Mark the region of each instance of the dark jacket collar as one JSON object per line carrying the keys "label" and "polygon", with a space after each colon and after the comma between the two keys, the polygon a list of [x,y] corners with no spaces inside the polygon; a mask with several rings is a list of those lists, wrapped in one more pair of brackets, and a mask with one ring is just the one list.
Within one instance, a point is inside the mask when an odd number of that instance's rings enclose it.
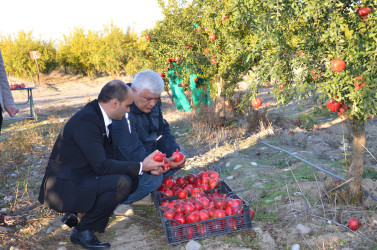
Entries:
{"label": "dark jacket collar", "polygon": [[150,113],[145,113],[143,112],[137,107],[135,103],[132,103],[131,107],[130,108],[130,112],[134,114],[148,114],[153,113],[158,109],[157,105],[158,106],[160,102],[160,99],[153,108]]}
{"label": "dark jacket collar", "polygon": [[130,107],[130,112],[136,114],[142,114],[143,112],[138,108],[134,102],[133,102]]}
{"label": "dark jacket collar", "polygon": [[98,100],[96,99],[92,101],[87,104],[88,105],[92,107],[95,111],[97,115],[98,115],[100,119],[103,123],[104,125],[104,118],[101,110],[99,106]]}

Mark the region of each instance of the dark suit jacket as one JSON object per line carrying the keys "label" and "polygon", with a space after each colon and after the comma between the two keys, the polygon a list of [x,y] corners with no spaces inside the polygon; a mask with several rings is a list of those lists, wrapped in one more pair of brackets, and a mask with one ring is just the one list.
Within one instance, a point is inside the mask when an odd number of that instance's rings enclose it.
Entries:
{"label": "dark suit jacket", "polygon": [[140,162],[120,161],[114,159],[114,151],[112,141],[106,135],[104,120],[97,99],[86,105],[83,109],[77,112],[67,123],[59,135],[52,150],[40,190],[39,199],[40,203],[45,203],[51,208],[60,212],[86,212],[91,209],[96,199],[98,183],[102,175],[124,174],[129,176],[136,183],[140,167]]}

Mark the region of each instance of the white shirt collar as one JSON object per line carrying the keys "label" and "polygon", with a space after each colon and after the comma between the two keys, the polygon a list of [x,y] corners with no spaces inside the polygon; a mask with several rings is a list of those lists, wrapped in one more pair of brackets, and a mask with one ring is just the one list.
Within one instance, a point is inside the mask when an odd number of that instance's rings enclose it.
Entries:
{"label": "white shirt collar", "polygon": [[126,112],[125,117],[126,118],[128,125],[129,131],[131,134],[131,128],[129,118],[128,120],[129,114],[127,113]]}
{"label": "white shirt collar", "polygon": [[106,131],[107,138],[109,136],[109,132],[108,125],[109,125],[113,122],[112,121],[108,116],[104,110],[99,103],[98,103],[102,113],[104,120]]}

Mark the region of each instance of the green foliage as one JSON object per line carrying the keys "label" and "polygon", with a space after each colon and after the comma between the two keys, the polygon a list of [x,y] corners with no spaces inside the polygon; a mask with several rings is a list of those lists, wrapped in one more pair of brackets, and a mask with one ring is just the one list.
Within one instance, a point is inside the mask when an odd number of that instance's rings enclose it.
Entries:
{"label": "green foliage", "polygon": [[27,32],[21,31],[14,37],[9,36],[5,37],[0,37],[0,47],[3,57],[7,73],[10,75],[17,77],[21,77],[36,80],[37,78],[37,67],[34,60],[30,59],[29,51],[39,51],[42,57],[38,59],[38,64],[40,72],[47,73],[58,67],[58,62],[56,58],[56,51],[51,41],[47,42],[32,37],[32,32]]}
{"label": "green foliage", "polygon": [[[376,15],[370,14],[366,21],[354,10],[360,3],[356,1],[305,1],[284,0],[248,1],[244,0],[230,1],[211,0],[197,1],[170,0],[159,2],[165,18],[152,29],[144,32],[152,37],[146,41],[146,47],[143,52],[145,58],[150,60],[150,66],[157,71],[167,71],[168,67],[173,68],[183,79],[183,85],[188,86],[188,78],[191,73],[196,73],[200,77],[210,80],[211,90],[219,93],[223,93],[231,99],[241,77],[249,73],[250,92],[245,95],[239,107],[243,108],[249,106],[244,104],[256,98],[258,87],[269,81],[273,86],[272,91],[278,104],[284,105],[294,99],[304,99],[316,96],[315,100],[324,100],[332,98],[347,105],[347,116],[364,122],[367,116],[375,114],[377,110],[376,89],[376,56],[377,42]],[[338,73],[331,70],[330,65],[331,61],[341,57],[346,63],[346,69]],[[367,83],[361,88],[356,90],[354,82],[357,76],[363,76],[362,80],[355,81]],[[169,58],[179,62],[179,71],[174,64],[169,64]],[[214,42],[209,40],[209,34],[216,34]],[[366,6],[373,7],[373,1],[367,1]],[[204,49],[209,49],[209,53],[205,54]],[[191,46],[187,50],[186,45]]]}
{"label": "green foliage", "polygon": [[258,237],[256,237],[256,234],[244,234],[240,235],[238,234],[236,235],[228,234],[226,240],[227,243],[231,243],[241,247],[246,247],[252,249],[259,249],[258,242]]}
{"label": "green foliage", "polygon": [[314,129],[318,126],[316,122],[311,116],[307,115],[302,115],[298,117],[298,119],[294,122],[294,126],[295,125],[302,129],[309,130],[316,130]]}
{"label": "green foliage", "polygon": [[137,39],[137,35],[129,28],[124,34],[123,30],[112,24],[105,26],[103,31],[99,32],[89,30],[87,36],[83,28],[77,28],[68,36],[64,36],[64,41],[60,42],[58,49],[58,57],[61,65],[63,66],[65,70],[72,69],[76,71],[76,73],[81,73],[85,75],[94,76],[100,73],[105,72],[110,75],[120,75],[124,70],[126,66],[141,45]]}
{"label": "green foliage", "polygon": [[376,181],[377,179],[377,171],[375,169],[371,168],[367,170],[364,170],[362,176],[364,178],[369,178]]}
{"label": "green foliage", "polygon": [[315,179],[313,175],[313,169],[309,166],[305,164],[301,164],[296,168],[292,170],[297,180],[298,179],[305,179],[311,181],[315,181]]}
{"label": "green foliage", "polygon": [[[258,53],[266,54],[261,56],[260,64],[255,69],[258,75],[266,75],[266,79],[261,80],[273,79],[275,84],[274,91],[275,96],[279,103],[284,104],[293,99],[311,98],[316,92],[328,98],[333,98],[338,101],[342,101],[348,106],[347,115],[358,120],[365,120],[368,115],[375,113],[376,109],[376,86],[375,78],[377,73],[374,69],[376,65],[376,15],[368,15],[368,20],[364,20],[355,9],[359,3],[355,1],[327,1],[323,2],[315,1],[266,1],[258,7],[258,14],[267,12],[270,14],[258,16],[259,22],[255,24],[254,32],[262,38],[263,34],[263,41],[258,40],[257,47],[262,51],[262,45],[269,43],[267,50]],[[338,58],[343,59],[346,63],[346,69],[338,73],[331,70],[330,65],[331,61]],[[357,90],[354,83],[356,76],[362,76],[366,85]],[[373,1],[364,4],[372,7]],[[280,84],[284,82],[284,87]]]}
{"label": "green foliage", "polygon": [[[187,1],[171,1],[159,1],[163,13],[165,17],[162,21],[158,22],[153,29],[145,31],[145,35],[149,34],[151,38],[147,42],[146,51],[150,52],[146,58],[150,60],[152,68],[157,71],[167,72],[169,68],[173,70],[177,76],[183,79],[182,83],[187,89],[189,86],[189,76],[194,73],[200,78],[208,79],[211,86],[211,91],[216,94],[225,92],[228,97],[234,95],[235,84],[250,67],[247,61],[244,57],[243,52],[246,47],[245,42],[249,43],[253,39],[253,35],[243,27],[240,26],[231,20],[242,18],[237,14],[230,14],[232,10],[237,10],[237,2],[228,0],[226,1],[214,1],[210,0],[186,2]],[[215,40],[211,41],[209,35],[216,35]],[[222,84],[219,86],[215,85],[218,81]],[[209,52],[205,53],[206,48]]]}
{"label": "green foliage", "polygon": [[[225,94],[228,100],[233,100],[238,81],[244,76],[248,76],[251,90],[241,98],[241,103],[234,101],[238,113],[242,114],[249,102],[257,97],[259,87],[268,82],[272,84],[271,90],[278,105],[287,105],[291,100],[310,99],[316,102],[334,99],[342,104],[338,114],[348,118],[355,127],[363,127],[368,117],[373,117],[377,111],[377,41],[377,16],[374,12],[376,5],[375,1],[369,0],[362,3],[355,1],[272,0],[257,1],[253,0],[196,0],[192,1],[176,0],[160,1],[159,2],[165,18],[152,29],[144,32],[152,37],[147,42],[148,58],[151,62],[151,66],[157,71],[166,71],[168,66],[183,78],[183,85],[188,86],[188,77],[192,72],[210,81],[212,95],[218,97]],[[338,72],[333,71],[331,64],[334,59],[343,59],[346,65],[345,69]],[[361,17],[356,8],[366,6],[373,10],[367,17]],[[308,120],[304,125],[304,129],[314,129],[314,122]],[[212,42],[208,37],[211,33],[217,36]],[[169,57],[181,67],[169,63]],[[209,53],[204,53],[205,49],[209,49]],[[352,159],[358,159],[359,155]]]}
{"label": "green foliage", "polygon": [[90,30],[87,32],[82,28],[76,28],[68,35],[64,35],[62,41],[58,41],[57,47],[50,41],[47,42],[33,37],[31,32],[20,31],[16,37],[0,37],[0,47],[8,74],[13,76],[35,80],[37,77],[37,68],[34,60],[30,58],[29,51],[39,51],[42,57],[37,60],[40,72],[44,73],[48,73],[58,67],[62,67],[66,71],[70,71],[74,73],[92,76],[96,76],[102,73],[106,73],[113,76],[118,75],[125,72],[126,68],[128,73],[135,73],[146,67],[145,63],[138,55],[138,51],[145,46],[143,42],[139,40],[136,33],[130,28],[125,32],[114,24],[110,24],[101,31],[94,31]]}
{"label": "green foliage", "polygon": [[289,166],[286,161],[285,159],[279,159],[276,165],[277,168],[282,169],[289,167]]}

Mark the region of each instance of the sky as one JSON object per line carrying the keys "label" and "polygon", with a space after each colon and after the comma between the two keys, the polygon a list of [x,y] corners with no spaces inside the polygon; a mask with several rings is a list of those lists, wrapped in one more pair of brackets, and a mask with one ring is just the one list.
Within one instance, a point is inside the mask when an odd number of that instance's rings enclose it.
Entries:
{"label": "sky", "polygon": [[163,16],[156,0],[105,0],[101,1],[95,0],[66,0],[62,1],[46,0],[2,0],[0,6],[1,10],[0,19],[0,36],[15,35],[21,30],[26,31],[32,31],[33,37],[45,40],[63,40],[63,34],[68,35],[77,27],[84,28],[85,31],[91,30],[98,31],[103,30],[104,25],[108,25],[112,22],[118,27],[123,28],[125,32],[128,26],[133,27],[135,31],[139,34],[144,30],[148,28],[152,28],[156,20],[161,20]]}

